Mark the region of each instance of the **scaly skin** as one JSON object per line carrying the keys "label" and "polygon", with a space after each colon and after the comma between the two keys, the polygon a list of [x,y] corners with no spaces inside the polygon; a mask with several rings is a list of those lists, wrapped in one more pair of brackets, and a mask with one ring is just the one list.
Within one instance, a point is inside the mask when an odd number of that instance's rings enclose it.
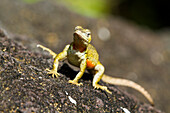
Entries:
{"label": "scaly skin", "polygon": [[90,30],[86,29],[84,29],[80,26],[76,26],[75,29],[73,41],[71,44],[65,46],[64,50],[58,54],[58,55],[49,49],[41,45],[37,45],[37,47],[41,47],[42,49],[47,51],[52,55],[54,59],[53,68],[52,70],[47,69],[48,72],[49,70],[48,74],[52,74],[52,77],[57,77],[59,76],[59,72],[58,74],[57,70],[59,63],[60,60],[67,58],[69,63],[75,66],[80,67],[80,71],[79,72],[73,80],[69,80],[68,82],[72,84],[78,85],[78,86],[82,85],[82,83],[78,83],[78,81],[83,75],[86,69],[87,69],[93,74],[94,74],[93,82],[92,84],[94,88],[101,89],[111,94],[112,94],[112,92],[108,90],[106,86],[102,86],[97,83],[102,79],[104,82],[116,85],[118,85],[130,87],[135,89],[142,93],[148,100],[152,105],[154,104],[152,99],[150,95],[143,87],[132,81],[124,79],[119,78],[115,78],[108,76],[104,74],[104,66],[100,63],[99,58],[99,56],[95,48],[90,44],[91,40],[91,34]]}

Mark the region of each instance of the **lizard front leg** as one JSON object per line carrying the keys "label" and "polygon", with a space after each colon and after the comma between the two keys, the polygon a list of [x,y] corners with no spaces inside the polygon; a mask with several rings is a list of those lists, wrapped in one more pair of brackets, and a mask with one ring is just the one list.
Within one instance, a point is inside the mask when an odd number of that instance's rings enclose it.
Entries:
{"label": "lizard front leg", "polygon": [[52,70],[46,69],[48,72],[49,70],[48,74],[52,74],[52,77],[55,77],[53,76],[58,77],[59,75],[59,73],[57,71],[59,63],[59,61],[67,57],[67,51],[70,45],[66,45],[63,51],[61,52],[57,55],[56,56],[54,59],[53,65],[53,69]]}
{"label": "lizard front leg", "polygon": [[86,58],[82,60],[80,64],[80,71],[73,80],[69,80],[68,82],[72,84],[79,85],[77,86],[84,85],[82,83],[78,83],[78,81],[83,75],[85,71],[86,67]]}
{"label": "lizard front leg", "polygon": [[107,92],[111,94],[112,94],[112,92],[108,90],[106,86],[102,86],[97,83],[101,80],[101,79],[103,75],[104,71],[105,70],[103,65],[99,62],[98,62],[94,69],[96,71],[93,79],[93,87],[99,89],[99,88],[106,91]]}

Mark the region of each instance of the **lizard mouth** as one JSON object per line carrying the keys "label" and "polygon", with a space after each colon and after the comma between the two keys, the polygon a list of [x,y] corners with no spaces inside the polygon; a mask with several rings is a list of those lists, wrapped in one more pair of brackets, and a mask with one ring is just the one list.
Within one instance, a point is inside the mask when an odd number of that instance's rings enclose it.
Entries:
{"label": "lizard mouth", "polygon": [[77,32],[73,32],[75,33],[73,34],[75,38],[81,39],[82,40],[88,43],[89,42],[82,33]]}

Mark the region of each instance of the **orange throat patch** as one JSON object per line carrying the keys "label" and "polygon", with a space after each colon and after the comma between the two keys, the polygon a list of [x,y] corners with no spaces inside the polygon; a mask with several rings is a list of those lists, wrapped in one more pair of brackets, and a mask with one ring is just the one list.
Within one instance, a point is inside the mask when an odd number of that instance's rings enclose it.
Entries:
{"label": "orange throat patch", "polygon": [[83,52],[87,49],[81,46],[77,47],[76,47],[74,43],[73,45],[73,49],[76,50],[81,51],[79,52]]}

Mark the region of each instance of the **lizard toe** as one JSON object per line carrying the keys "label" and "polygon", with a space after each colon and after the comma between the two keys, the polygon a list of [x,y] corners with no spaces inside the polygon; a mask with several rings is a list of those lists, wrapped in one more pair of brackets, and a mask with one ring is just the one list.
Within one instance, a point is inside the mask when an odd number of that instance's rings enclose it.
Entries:
{"label": "lizard toe", "polygon": [[74,84],[78,86],[80,86],[84,84],[82,83],[78,83],[78,82],[73,80],[69,80],[68,83]]}
{"label": "lizard toe", "polygon": [[47,73],[52,75],[53,79],[54,77],[58,78],[59,75],[60,77],[60,75],[57,71],[52,69],[53,70],[51,70],[47,68],[46,71],[49,71]]}

